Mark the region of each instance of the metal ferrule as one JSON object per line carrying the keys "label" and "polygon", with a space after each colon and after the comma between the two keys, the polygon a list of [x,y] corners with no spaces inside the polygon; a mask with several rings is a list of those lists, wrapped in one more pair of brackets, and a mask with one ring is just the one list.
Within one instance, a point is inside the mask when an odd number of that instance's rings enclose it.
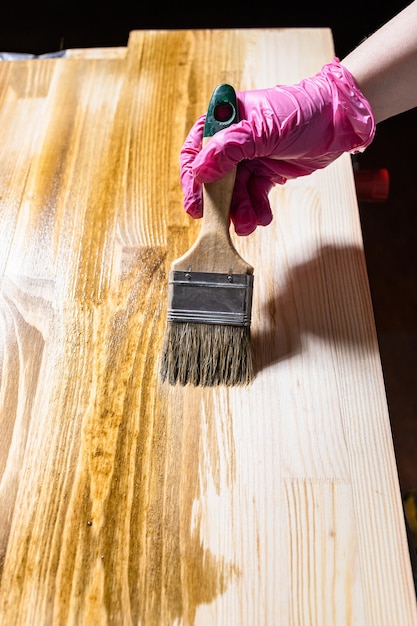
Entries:
{"label": "metal ferrule", "polygon": [[167,319],[171,322],[185,322],[242,326],[250,326],[251,320],[253,282],[253,274],[228,274],[181,271],[171,271],[169,276],[168,305]]}

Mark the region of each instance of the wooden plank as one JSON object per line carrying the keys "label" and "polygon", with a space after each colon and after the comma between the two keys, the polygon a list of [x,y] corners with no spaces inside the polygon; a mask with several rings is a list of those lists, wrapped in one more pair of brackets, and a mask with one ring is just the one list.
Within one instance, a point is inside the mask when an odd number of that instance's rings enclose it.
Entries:
{"label": "wooden plank", "polygon": [[228,29],[224,30],[132,31],[126,53],[78,54],[61,59],[0,63],[0,123],[6,131],[1,146],[1,364],[0,615],[4,624],[135,624],[331,626],[353,624],[410,626],[416,623],[415,599],[385,393],[373,317],[350,160],[346,155],[323,171],[272,190],[273,224],[246,238],[234,238],[238,250],[255,268],[253,334],[258,376],[249,388],[184,389],[160,385],[157,359],[165,326],[167,274],[171,261],[191,246],[200,226],[183,212],[177,156],[190,125],[205,109],[214,86],[227,80],[241,90],[293,82],[318,70],[334,53],[329,29]]}
{"label": "wooden plank", "polygon": [[100,59],[109,58],[124,58],[127,53],[127,47],[100,47],[98,48],[71,48],[65,51],[66,58]]}

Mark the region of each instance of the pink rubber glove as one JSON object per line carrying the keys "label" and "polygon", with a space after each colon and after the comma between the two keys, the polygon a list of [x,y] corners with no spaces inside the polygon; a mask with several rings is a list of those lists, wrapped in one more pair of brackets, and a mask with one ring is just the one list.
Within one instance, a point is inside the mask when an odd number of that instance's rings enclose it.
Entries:
{"label": "pink rubber glove", "polygon": [[202,150],[202,138],[205,114],[198,119],[187,136],[180,154],[181,182],[184,194],[184,209],[194,218],[202,218],[202,183],[216,181],[237,166],[236,182],[231,205],[230,215],[237,235],[249,235],[259,225],[266,226],[272,221],[272,214],[268,195],[274,184],[283,184],[289,179],[307,175],[328,165],[345,152],[361,152],[372,142],[375,132],[375,121],[370,105],[359,89],[349,71],[335,57],[332,62],[323,66],[319,73],[292,86],[277,86],[267,89],[237,92],[240,122],[214,135]]}

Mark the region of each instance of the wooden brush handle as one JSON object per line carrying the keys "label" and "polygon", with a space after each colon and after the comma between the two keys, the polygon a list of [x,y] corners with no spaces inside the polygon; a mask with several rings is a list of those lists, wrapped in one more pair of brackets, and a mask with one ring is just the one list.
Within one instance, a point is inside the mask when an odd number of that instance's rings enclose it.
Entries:
{"label": "wooden brush handle", "polygon": [[[236,169],[234,169],[223,178],[213,183],[207,183],[203,185],[203,200],[204,214],[199,237],[208,244],[212,239],[212,243],[226,249],[232,245],[230,235],[230,208],[236,175]],[[210,137],[203,138],[203,146],[210,141]]]}
{"label": "wooden brush handle", "polygon": [[[203,185],[203,200],[204,212],[200,232],[196,241],[186,254],[176,260],[171,268],[178,270],[205,272],[216,272],[237,274],[244,273],[249,274],[253,273],[253,268],[239,255],[232,242],[230,234],[230,207],[236,176],[236,168],[219,181]],[[204,132],[203,145],[205,145],[216,132],[238,121],[237,103],[235,91],[230,85],[220,85],[214,91],[208,108]]]}

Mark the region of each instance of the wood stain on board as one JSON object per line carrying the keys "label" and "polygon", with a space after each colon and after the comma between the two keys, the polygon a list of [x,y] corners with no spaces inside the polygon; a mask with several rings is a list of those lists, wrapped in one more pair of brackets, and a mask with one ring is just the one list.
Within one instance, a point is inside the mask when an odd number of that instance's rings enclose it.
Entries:
{"label": "wood stain on board", "polygon": [[[26,458],[20,475],[3,474],[3,486],[13,490],[15,497],[5,509],[9,522],[25,500],[26,515],[11,535],[3,535],[3,566],[2,613],[14,623],[34,617],[25,601],[37,588],[38,597],[49,596],[41,616],[36,609],[36,618],[63,623],[70,619],[112,624],[128,616],[132,623],[192,623],[199,602],[210,602],[225,589],[228,566],[219,567],[218,559],[201,545],[198,528],[193,525],[192,503],[198,496],[199,487],[189,476],[198,477],[199,425],[191,413],[185,429],[180,412],[170,410],[165,389],[155,389],[155,372],[166,294],[166,249],[159,246],[141,246],[132,220],[142,217],[126,209],[129,187],[120,178],[127,165],[127,145],[134,140],[121,114],[137,115],[135,107],[126,103],[116,74],[122,67],[120,60],[84,62],[80,58],[49,67],[49,73],[41,72],[42,107],[35,110],[37,116],[48,109],[52,118],[40,118],[38,156],[32,160],[16,224],[16,235],[8,267],[16,271],[12,281],[3,280],[3,295],[10,313],[7,355],[12,359],[20,378],[28,368],[33,377],[24,376],[29,389],[20,385],[28,400],[25,429],[12,388],[7,397],[9,456],[3,447],[3,466],[11,461],[12,440],[26,447]],[[109,76],[113,76],[113,97],[122,99],[101,111],[101,124],[93,125],[90,93],[108,87]],[[36,444],[43,427],[33,419],[31,406],[36,406],[48,424],[48,436]],[[15,94],[26,96],[26,74],[19,70]],[[31,565],[35,553],[42,546],[48,565],[41,559]],[[23,342],[29,350],[11,352],[13,333],[16,346]],[[44,502],[52,480],[57,498]],[[49,395],[41,392],[46,380],[50,382]],[[22,93],[19,75],[24,77],[25,87]],[[40,347],[28,337],[41,338]]]}
{"label": "wood stain on board", "polygon": [[[223,423],[222,445],[211,417],[214,413],[211,396],[173,391],[169,401],[163,386],[159,389],[157,403],[154,390],[157,352],[153,345],[161,333],[159,318],[160,295],[154,287],[164,285],[163,255],[157,250],[127,250],[121,255],[120,270],[121,282],[106,304],[67,303],[62,316],[62,354],[59,360],[61,390],[65,390],[59,415],[51,416],[49,446],[43,446],[44,460],[49,469],[40,464],[31,477],[35,486],[40,473],[44,480],[55,480],[61,497],[45,506],[45,519],[39,513],[35,499],[28,502],[26,540],[16,552],[23,589],[32,586],[27,572],[37,540],[50,541],[48,574],[43,583],[54,585],[59,602],[51,603],[44,616],[62,623],[83,617],[95,623],[112,624],[127,616],[135,623],[158,624],[193,623],[199,604],[209,604],[227,589],[228,583],[239,574],[234,566],[215,555],[201,543],[200,520],[192,506],[202,498],[199,466],[203,462],[210,466],[216,490],[220,489],[220,446],[226,447],[233,459],[233,442],[227,417]],[[195,417],[195,407],[204,403],[205,423]],[[234,481],[233,460],[228,479]],[[48,532],[40,531],[47,518]],[[35,566],[31,574],[36,578],[40,573]],[[63,456],[63,450],[72,451],[68,459]],[[7,613],[15,614],[7,600]],[[12,567],[10,552],[6,567]],[[35,329],[35,319],[28,326]],[[86,385],[78,387],[81,379]]]}

